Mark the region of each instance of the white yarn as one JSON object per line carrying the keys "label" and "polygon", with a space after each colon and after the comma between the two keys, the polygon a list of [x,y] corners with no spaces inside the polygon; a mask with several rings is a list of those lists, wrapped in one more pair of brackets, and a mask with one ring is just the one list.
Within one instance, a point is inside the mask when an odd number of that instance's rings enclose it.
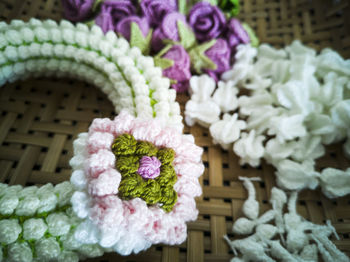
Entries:
{"label": "white yarn", "polygon": [[[149,87],[156,93],[160,90],[169,90],[170,83],[169,79],[163,78],[161,70],[154,67],[153,59],[144,59],[143,67],[147,66],[146,70],[139,70],[137,61],[141,55],[140,50],[136,48],[130,48],[126,39],[118,38],[111,32],[104,35],[99,27],[93,26],[90,30],[86,25],[79,24],[75,26],[65,21],[58,24],[50,20],[42,22],[32,18],[28,23],[19,23],[15,26],[11,24],[4,26],[0,32],[0,46],[4,46],[5,50],[0,53],[0,84],[7,82],[12,82],[30,75],[38,76],[42,75],[71,76],[91,82],[101,88],[110,98],[118,113],[122,109],[129,109],[131,113],[149,117],[153,117],[153,113],[165,116],[164,120],[182,130],[181,116],[177,110],[170,111],[163,105],[157,105],[162,101],[153,100],[152,105],[150,100],[137,110],[133,109],[135,105],[135,98],[140,95],[137,88],[131,92],[134,86],[150,82]],[[111,88],[111,84],[115,83],[115,73],[122,73],[119,85],[117,90]],[[173,95],[168,95],[171,99],[166,101],[168,105],[174,108],[178,105]],[[147,73],[152,71],[156,72],[157,78]],[[150,92],[142,94],[153,97]],[[125,84],[130,82],[130,86]],[[122,100],[117,99],[122,96]],[[175,113],[177,117],[172,117]]]}
{"label": "white yarn", "polygon": [[[318,55],[314,49],[301,45],[300,41],[295,41],[290,45],[278,50],[264,43],[256,49],[248,45],[238,45],[233,68],[223,74],[215,91],[213,87],[213,81],[208,81],[208,76],[195,77],[190,83],[191,87],[191,99],[186,103],[185,118],[187,124],[192,125],[197,122],[205,127],[209,127],[214,143],[220,144],[224,149],[228,149],[233,142],[233,150],[240,158],[240,164],[249,164],[254,167],[260,165],[260,159],[264,158],[277,169],[276,175],[278,183],[284,188],[291,190],[306,188],[314,189],[320,184],[326,195],[334,197],[340,196],[349,191],[347,182],[339,192],[327,188],[327,180],[320,181],[321,175],[315,171],[315,160],[325,154],[324,146],[347,139],[343,147],[346,156],[350,156],[350,134],[348,130],[350,125],[350,60],[345,60],[333,50],[325,49]],[[245,132],[239,132],[244,127]]]}
{"label": "white yarn", "polygon": [[[314,262],[318,261],[318,252],[320,252],[324,261],[337,261],[348,262],[350,259],[335,246],[329,239],[332,233],[336,234],[334,227],[327,220],[327,225],[317,225],[303,219],[296,211],[297,195],[299,194],[294,190],[290,195],[288,200],[285,192],[278,188],[273,188],[271,192],[271,197],[270,202],[274,208],[253,221],[243,217],[235,221],[233,229],[233,233],[244,234],[252,234],[242,239],[232,241],[226,236],[223,237],[231,247],[236,258],[231,261],[274,261],[297,262]],[[288,213],[283,214],[284,205],[288,202]],[[275,218],[275,225],[267,224],[272,220],[268,218]],[[242,178],[248,184],[249,178]],[[280,239],[276,239],[277,232],[280,236]],[[258,222],[254,233],[255,222]],[[286,233],[286,240],[284,240],[284,233]],[[243,257],[238,257],[240,253]],[[316,241],[316,245],[312,243]]]}

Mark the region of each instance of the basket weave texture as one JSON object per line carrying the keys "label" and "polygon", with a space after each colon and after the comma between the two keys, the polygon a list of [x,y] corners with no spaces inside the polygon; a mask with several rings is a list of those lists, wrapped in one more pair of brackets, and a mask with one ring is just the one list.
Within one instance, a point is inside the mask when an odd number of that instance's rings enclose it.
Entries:
{"label": "basket weave texture", "polygon": [[[68,163],[73,154],[72,144],[78,133],[86,131],[93,118],[114,116],[113,107],[105,95],[94,87],[79,81],[64,79],[34,79],[6,85],[0,89],[0,182],[12,184],[30,185],[34,184],[57,183],[69,179],[71,171]],[[238,163],[238,158],[232,151],[224,151],[218,146],[213,145],[208,130],[199,126],[185,127],[185,133],[194,134],[197,145],[204,147],[203,161],[206,167],[204,175],[201,179],[204,194],[196,201],[200,214],[198,220],[188,225],[188,240],[180,246],[153,246],[149,250],[138,255],[123,257],[116,254],[107,254],[103,257],[88,261],[228,261],[233,255],[221,236],[228,234],[230,238],[236,237],[231,234],[233,221],[242,216],[241,208],[247,194],[237,176],[261,176],[264,182],[256,183],[257,196],[262,212],[271,208],[268,202],[271,189],[275,184],[274,168],[264,162],[259,168],[241,167]],[[289,44],[293,39],[300,39],[304,43],[319,50],[326,47],[331,47],[341,53],[344,58],[350,58],[350,1],[306,0],[244,0],[239,18],[253,27],[261,41],[279,47]],[[303,191],[299,197],[298,210],[301,215],[314,222],[322,224],[327,220],[331,221],[340,236],[340,240],[334,240],[335,245],[350,256],[350,196],[329,201],[320,191]],[[32,17],[43,19],[50,18],[58,21],[62,18],[60,0],[0,0],[0,20],[8,22],[13,19],[28,20]],[[340,144],[329,147],[325,156],[318,161],[317,168],[332,167],[344,169],[350,166],[350,161],[344,157]],[[183,108],[189,96],[180,94],[177,99]]]}

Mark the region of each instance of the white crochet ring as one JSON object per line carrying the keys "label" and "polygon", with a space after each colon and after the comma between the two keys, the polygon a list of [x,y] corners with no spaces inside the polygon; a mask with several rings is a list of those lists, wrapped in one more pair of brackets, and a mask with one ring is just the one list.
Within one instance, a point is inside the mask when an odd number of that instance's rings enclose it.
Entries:
{"label": "white crochet ring", "polygon": [[[15,19],[9,24],[0,21],[0,85],[33,76],[67,76],[81,79],[93,84],[107,94],[119,116],[114,119],[95,119],[88,133],[82,133],[74,143],[74,156],[71,162],[73,168],[72,183],[65,182],[55,186],[48,184],[39,188],[35,186],[28,187],[0,185],[0,261],[71,261],[100,256],[106,251],[115,251],[123,255],[144,250],[156,243],[179,244],[187,238],[186,222],[196,219],[198,213],[194,198],[202,193],[198,178],[205,170],[201,160],[202,149],[195,145],[193,135],[182,135],[183,125],[175,90],[169,89],[170,81],[162,76],[162,69],[155,67],[152,57],[143,57],[138,48],[130,48],[128,42],[111,32],[104,35],[99,27],[94,26],[90,28],[83,24],[74,25],[64,20],[58,24],[51,20],[42,21],[32,19],[27,23]],[[143,182],[142,192],[133,193],[127,183],[132,175],[138,183]],[[137,166],[132,172],[127,168]],[[131,159],[133,163],[125,164]]]}

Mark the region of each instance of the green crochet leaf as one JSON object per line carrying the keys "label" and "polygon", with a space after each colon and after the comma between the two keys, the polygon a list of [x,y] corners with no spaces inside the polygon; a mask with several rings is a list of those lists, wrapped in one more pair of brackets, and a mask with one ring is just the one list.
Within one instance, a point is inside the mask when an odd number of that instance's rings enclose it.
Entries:
{"label": "green crochet leaf", "polygon": [[150,51],[152,34],[153,33],[152,28],[149,32],[145,38],[139,27],[137,23],[133,22],[132,21],[131,26],[130,45],[133,47],[138,47],[144,55],[148,55]]}
{"label": "green crochet leaf", "polygon": [[95,0],[92,7],[92,12],[94,13],[99,10],[100,6],[105,0]]}
{"label": "green crochet leaf", "polygon": [[202,73],[202,69],[207,69],[216,70],[217,66],[210,58],[205,55],[205,52],[209,49],[216,43],[216,39],[212,40],[196,46],[189,51],[190,56],[193,69],[198,73]]}
{"label": "green crochet leaf", "polygon": [[179,12],[185,15],[187,14],[187,0],[178,0],[178,8]]}
{"label": "green crochet leaf", "polygon": [[245,29],[248,34],[251,42],[251,46],[256,47],[260,46],[259,45],[259,40],[254,31],[247,23],[242,23],[242,27]]}
{"label": "green crochet leaf", "polygon": [[192,30],[186,25],[181,21],[178,20],[177,23],[178,30],[180,38],[180,44],[187,50],[189,49],[196,44],[196,39],[194,34]]}
{"label": "green crochet leaf", "polygon": [[240,11],[240,7],[239,0],[221,0],[219,4],[219,7],[224,11],[228,12],[229,16],[236,16],[238,15]]}
{"label": "green crochet leaf", "polygon": [[173,66],[174,65],[174,61],[170,59],[165,58],[155,57],[154,60],[155,66],[162,68],[162,70],[166,69]]}
{"label": "green crochet leaf", "polygon": [[172,42],[170,43],[169,43],[161,50],[159,52],[155,57],[154,55],[154,60],[155,66],[157,66],[163,69],[163,70],[168,68],[174,65],[174,61],[170,59],[165,58],[161,57],[166,54],[173,46],[176,43]]}

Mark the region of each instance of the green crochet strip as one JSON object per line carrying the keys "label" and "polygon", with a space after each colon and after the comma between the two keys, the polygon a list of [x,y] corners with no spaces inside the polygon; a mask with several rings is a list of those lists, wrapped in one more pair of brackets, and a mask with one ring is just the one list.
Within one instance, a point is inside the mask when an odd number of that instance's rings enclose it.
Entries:
{"label": "green crochet strip", "polygon": [[[33,216],[19,216],[14,214],[10,215],[4,215],[0,214],[0,220],[7,219],[17,219],[21,227],[22,228],[23,228],[23,224],[26,220],[34,218],[42,218],[45,220],[47,216],[51,214],[61,212],[66,213],[66,211],[72,206],[68,205],[64,205],[66,206],[59,207],[47,212],[39,213],[38,213]],[[24,243],[22,242],[27,242],[32,250],[33,258],[37,257],[36,256],[35,244],[37,240],[31,239],[32,240],[27,240],[23,238],[23,229],[22,231],[18,236],[17,240],[14,242]],[[63,243],[60,239],[60,236],[56,236],[56,237],[52,235],[47,231],[50,229],[47,229],[44,235],[41,239],[44,238],[51,238],[51,237],[55,238],[59,245],[61,249],[62,252],[63,250]],[[8,245],[1,243],[4,258],[7,258],[8,253],[7,251]],[[70,231],[74,229],[76,227],[72,225],[70,229]]]}
{"label": "green crochet strip", "polygon": [[[131,134],[124,134],[117,137],[112,144],[112,150],[116,157],[116,167],[121,174],[122,178],[119,187],[119,196],[126,201],[137,197],[142,199],[149,205],[154,205],[159,204],[160,207],[167,212],[171,211],[177,200],[177,194],[173,187],[177,180],[177,176],[172,165],[175,155],[174,150],[169,148],[158,148],[150,142],[144,141],[137,141]],[[160,175],[154,179],[145,179],[138,174],[139,162],[143,156],[155,156],[161,161]]]}
{"label": "green crochet strip", "polygon": [[[97,50],[87,47],[81,47],[77,44],[68,45],[64,42],[61,42],[55,43],[52,41],[47,41],[43,43],[48,43],[55,45],[60,44],[66,46],[72,46],[96,53],[100,56],[104,56],[108,61],[116,65],[116,66],[118,70],[121,74],[124,80],[129,87],[131,91],[134,109],[135,107],[136,109],[135,94],[130,81],[128,81],[124,73],[118,64],[112,61],[113,60],[109,57],[105,57],[102,53],[101,51]],[[149,96],[151,101],[151,105],[153,113],[153,117],[157,116],[156,115],[156,112],[154,106],[157,102],[153,97],[153,92],[155,91],[150,89]],[[0,65],[0,68],[4,66],[16,64],[18,62],[24,62],[27,60],[36,60],[33,58],[29,59],[21,60],[14,62],[8,62],[4,64]],[[92,67],[97,71],[104,75],[108,78],[108,75],[96,68],[89,64],[81,62],[81,63],[89,66]],[[20,45],[16,45],[11,43],[8,46],[16,47],[17,48],[21,46],[29,46],[29,44],[24,42]],[[61,58],[54,57],[50,57],[48,58],[53,58],[59,60],[67,60],[77,62],[73,59]],[[34,40],[32,43],[43,44],[39,41],[35,35]],[[0,48],[0,52],[4,52],[7,46],[6,47]],[[41,59],[45,59],[44,55],[39,57],[35,59],[37,59],[37,60]],[[143,72],[139,69],[140,73],[142,73]]]}

